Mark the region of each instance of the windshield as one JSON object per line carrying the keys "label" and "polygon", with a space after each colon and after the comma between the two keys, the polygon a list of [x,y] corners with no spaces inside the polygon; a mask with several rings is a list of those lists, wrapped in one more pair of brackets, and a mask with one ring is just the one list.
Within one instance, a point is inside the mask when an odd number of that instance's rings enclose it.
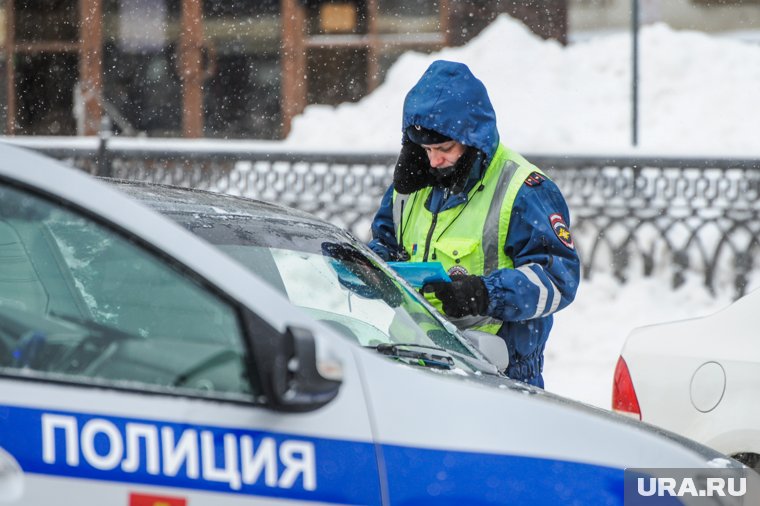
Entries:
{"label": "windshield", "polygon": [[368,347],[389,344],[413,345],[422,348],[441,348],[452,354],[457,365],[468,370],[479,370],[483,364],[477,364],[483,358],[462,339],[453,325],[440,317],[414,290],[398,278],[388,266],[374,258],[362,245],[331,227],[289,219],[263,218],[250,215],[182,213],[166,214],[236,259],[286,296],[295,305],[305,310],[318,320],[331,327],[346,338]]}

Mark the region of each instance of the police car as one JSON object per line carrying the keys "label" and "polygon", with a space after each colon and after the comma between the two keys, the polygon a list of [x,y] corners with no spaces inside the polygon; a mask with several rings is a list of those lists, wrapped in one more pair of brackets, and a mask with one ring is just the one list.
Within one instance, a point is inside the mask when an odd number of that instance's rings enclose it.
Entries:
{"label": "police car", "polygon": [[[288,211],[271,206],[260,216],[241,205],[240,216],[264,222],[260,237],[224,225],[224,208],[213,221],[199,215],[194,226],[238,237],[224,252],[105,184],[44,157],[0,144],[0,502],[11,504],[38,505],[66,502],[82,505],[445,504],[623,504],[623,472],[626,467],[706,468],[741,465],[693,442],[612,413],[589,407],[504,378],[479,350],[425,304],[424,299],[356,241],[314,220],[287,220]],[[242,265],[257,265],[258,277]]]}

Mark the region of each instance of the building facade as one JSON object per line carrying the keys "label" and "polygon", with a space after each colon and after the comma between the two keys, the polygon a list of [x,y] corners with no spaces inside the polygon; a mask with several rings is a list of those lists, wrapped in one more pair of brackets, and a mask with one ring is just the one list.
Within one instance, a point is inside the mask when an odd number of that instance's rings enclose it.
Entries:
{"label": "building facade", "polygon": [[0,135],[93,135],[105,127],[121,135],[278,139],[287,134],[291,119],[311,103],[333,104],[360,99],[375,88],[396,58],[406,50],[430,52],[448,45],[464,45],[502,11],[521,18],[541,36],[567,40],[567,0],[0,0]]}
{"label": "building facade", "polygon": [[[744,35],[755,40],[760,40],[760,0],[638,0],[640,20],[642,24],[662,22],[678,30],[697,30],[707,32],[716,32],[733,33],[739,36]],[[571,33],[580,35],[590,32],[629,29],[631,22],[632,0],[570,0],[568,26]]]}

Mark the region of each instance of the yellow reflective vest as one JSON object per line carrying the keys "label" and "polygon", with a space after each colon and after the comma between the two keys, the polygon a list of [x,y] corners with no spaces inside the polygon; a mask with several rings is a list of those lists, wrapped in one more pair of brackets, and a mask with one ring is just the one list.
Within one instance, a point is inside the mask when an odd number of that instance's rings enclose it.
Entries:
{"label": "yellow reflective vest", "polygon": [[[543,173],[517,153],[500,144],[482,178],[469,190],[466,201],[460,205],[434,213],[424,207],[432,191],[430,186],[407,195],[393,193],[393,213],[397,242],[407,252],[411,262],[439,261],[450,275],[455,274],[486,275],[497,269],[513,268],[513,261],[504,252],[514,202],[517,194],[526,178],[533,172]],[[503,322],[486,316],[469,316],[462,318],[447,317],[461,329],[472,328],[496,334]],[[443,314],[441,302],[432,294],[425,294],[429,301]]]}

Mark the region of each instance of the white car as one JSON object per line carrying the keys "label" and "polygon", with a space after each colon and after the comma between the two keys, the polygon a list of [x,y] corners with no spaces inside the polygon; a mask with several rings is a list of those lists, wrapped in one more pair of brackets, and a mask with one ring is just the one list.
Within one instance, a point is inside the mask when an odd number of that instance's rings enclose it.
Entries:
{"label": "white car", "polygon": [[758,333],[760,326],[760,290],[755,290],[724,309],[710,316],[677,322],[653,325],[634,330],[625,342],[614,376],[613,409],[693,439],[733,457],[760,471],[760,348]]}
{"label": "white car", "polygon": [[[305,245],[284,232],[276,217],[289,211],[269,205],[269,234],[281,234],[279,246],[257,250],[273,277],[297,268],[305,283],[317,283],[325,289],[317,294],[296,285],[284,292],[325,299],[295,303],[218,249],[105,184],[49,159],[0,144],[0,449],[0,500],[8,504],[146,505],[201,506],[292,504],[566,504],[623,505],[625,468],[698,468],[708,474],[717,466],[744,473],[739,463],[696,443],[615,414],[589,407],[505,378],[447,322],[431,312],[420,296],[361,247],[318,221],[303,221],[298,232],[314,240]],[[198,219],[198,226],[223,226],[224,211],[215,225]],[[240,230],[241,243],[253,239]]]}

